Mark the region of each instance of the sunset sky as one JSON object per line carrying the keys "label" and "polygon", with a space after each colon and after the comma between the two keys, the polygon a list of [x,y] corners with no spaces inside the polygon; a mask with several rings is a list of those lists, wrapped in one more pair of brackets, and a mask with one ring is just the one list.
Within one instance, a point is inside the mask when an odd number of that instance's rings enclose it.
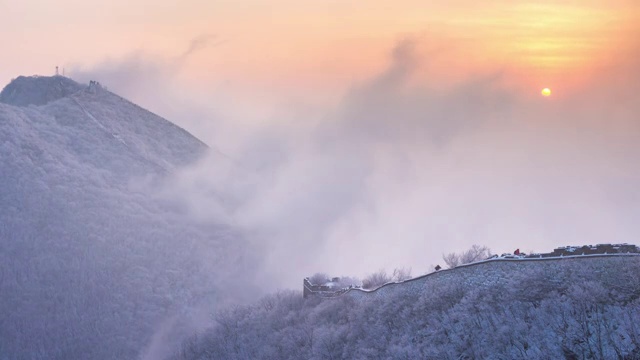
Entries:
{"label": "sunset sky", "polygon": [[[264,230],[275,275],[297,267],[286,283],[299,284],[300,274],[318,270],[360,275],[380,267],[411,266],[418,272],[439,261],[443,252],[462,250],[477,242],[498,251],[528,250],[547,251],[559,245],[637,241],[640,218],[640,173],[636,162],[640,155],[640,41],[640,2],[636,0],[216,0],[108,0],[0,0],[1,83],[19,75],[53,74],[56,64],[65,70],[65,74],[80,81],[98,80],[110,89],[180,125],[243,166],[247,173],[221,174],[219,161],[178,176],[175,186],[199,218],[212,217],[205,184],[225,193],[237,191],[239,206],[225,214],[255,233]],[[337,252],[363,255],[368,260],[357,264],[343,257],[329,255]],[[312,249],[320,255],[312,261],[301,257]],[[541,89],[549,87],[553,95],[542,98]]]}
{"label": "sunset sky", "polygon": [[276,91],[291,92],[291,88],[310,87],[323,94],[331,94],[371,75],[386,66],[388,52],[399,39],[410,37],[422,42],[424,51],[437,58],[434,64],[443,80],[454,80],[470,73],[492,69],[508,69],[518,76],[518,86],[573,87],[584,74],[620,55],[637,34],[640,3],[633,0],[478,1],[460,0],[447,1],[383,0],[312,1],[264,0],[222,1],[113,0],[109,1],[50,0],[3,0],[0,4],[0,35],[4,56],[0,79],[5,83],[18,74],[52,74],[55,65],[65,66],[71,76],[78,67],[90,68],[108,60],[117,61],[137,53],[174,60],[186,52],[193,41],[200,42],[201,47],[192,53],[179,70],[180,80],[206,87],[228,86],[235,91]]}

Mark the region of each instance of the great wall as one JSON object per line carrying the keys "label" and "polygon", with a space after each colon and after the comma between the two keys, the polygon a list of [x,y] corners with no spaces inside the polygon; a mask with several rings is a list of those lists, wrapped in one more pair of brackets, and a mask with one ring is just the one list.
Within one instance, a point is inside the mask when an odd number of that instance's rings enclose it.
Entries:
{"label": "great wall", "polygon": [[[601,244],[594,246],[569,246],[554,249],[552,253],[520,255],[504,254],[500,256],[495,255],[485,260],[462,265],[449,269],[437,271],[400,282],[390,282],[375,289],[369,290],[354,286],[337,288],[329,284],[312,284],[308,278],[303,279],[303,294],[305,298],[312,296],[330,299],[345,296],[364,300],[384,296],[394,291],[413,292],[423,292],[430,287],[439,286],[454,282],[467,286],[493,286],[513,277],[544,279],[558,284],[586,279],[584,277],[622,287],[629,277],[638,278],[640,267],[640,247],[628,244]],[[339,279],[333,278],[334,283]],[[625,265],[638,265],[629,267]]]}

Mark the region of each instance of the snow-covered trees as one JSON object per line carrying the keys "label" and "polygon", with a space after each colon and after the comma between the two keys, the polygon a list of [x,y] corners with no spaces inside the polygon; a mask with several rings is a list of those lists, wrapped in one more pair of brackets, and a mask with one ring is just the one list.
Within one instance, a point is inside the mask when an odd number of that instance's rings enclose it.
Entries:
{"label": "snow-covered trees", "polygon": [[173,358],[182,360],[205,359],[372,359],[382,358],[399,359],[640,359],[640,283],[632,276],[640,270],[640,259],[629,259],[625,266],[611,270],[616,276],[607,277],[592,272],[602,271],[602,267],[591,267],[588,260],[578,266],[566,267],[560,264],[554,272],[526,271],[486,286],[466,287],[459,282],[425,285],[420,292],[408,292],[397,286],[383,296],[368,296],[359,300],[348,296],[324,301],[314,296],[303,301],[299,293],[287,292],[268,296],[255,305],[233,309],[216,315],[216,324],[205,333],[185,344],[185,349]]}
{"label": "snow-covered trees", "polygon": [[313,285],[322,285],[330,281],[330,277],[327,274],[323,273],[317,273],[309,277],[309,282]]}

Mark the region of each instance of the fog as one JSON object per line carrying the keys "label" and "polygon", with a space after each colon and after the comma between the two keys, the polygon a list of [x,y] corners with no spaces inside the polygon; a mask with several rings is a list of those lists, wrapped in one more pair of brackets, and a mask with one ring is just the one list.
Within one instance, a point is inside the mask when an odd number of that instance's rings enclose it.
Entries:
{"label": "fog", "polygon": [[528,81],[515,68],[500,64],[456,78],[443,77],[443,67],[430,65],[448,49],[433,50],[425,36],[403,38],[388,53],[388,67],[359,83],[344,83],[336,89],[338,101],[315,98],[314,89],[274,89],[269,98],[253,98],[250,89],[231,93],[219,84],[192,84],[181,75],[190,57],[205,46],[216,46],[223,40],[211,35],[201,35],[185,47],[187,51],[170,59],[138,51],[127,57],[71,68],[71,77],[81,81],[98,80],[113,91],[184,127],[212,147],[210,155],[195,166],[177,173],[156,194],[182,203],[197,221],[231,224],[247,234],[254,250],[264,258],[265,267],[260,274],[246,274],[264,284],[264,289],[299,288],[302,278],[317,272],[361,277],[382,268],[411,267],[414,275],[431,271],[445,253],[464,250],[474,244],[488,245],[496,254],[515,250],[544,252],[558,246],[604,243],[637,243],[637,225],[640,221],[640,171],[636,165],[640,152],[640,75],[637,51],[611,54],[610,60],[579,79],[579,86],[552,88],[553,96],[543,99],[538,88],[522,88]]}

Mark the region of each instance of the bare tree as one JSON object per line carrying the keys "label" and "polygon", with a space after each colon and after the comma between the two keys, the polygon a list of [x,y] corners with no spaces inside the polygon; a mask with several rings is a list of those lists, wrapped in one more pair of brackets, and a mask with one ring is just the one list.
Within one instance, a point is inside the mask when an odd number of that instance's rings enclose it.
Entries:
{"label": "bare tree", "polygon": [[446,264],[449,268],[454,268],[460,265],[466,264],[478,261],[483,260],[491,256],[491,253],[489,248],[485,246],[473,245],[470,249],[458,254],[455,253],[443,254],[443,259]]}
{"label": "bare tree", "polygon": [[450,253],[448,254],[443,254],[443,259],[448,268],[454,268],[460,265],[460,257],[458,254],[454,253]]}
{"label": "bare tree", "polygon": [[395,268],[392,275],[392,280],[395,281],[403,281],[411,278],[411,268]]}
{"label": "bare tree", "polygon": [[483,260],[491,256],[490,249],[486,246],[474,245],[471,248],[461,254],[461,264],[465,264]]}
{"label": "bare tree", "polygon": [[363,289],[371,289],[376,288],[387,283],[391,281],[392,279],[386,272],[384,269],[380,269],[380,270],[367,276],[367,277],[363,279],[362,284]]}

